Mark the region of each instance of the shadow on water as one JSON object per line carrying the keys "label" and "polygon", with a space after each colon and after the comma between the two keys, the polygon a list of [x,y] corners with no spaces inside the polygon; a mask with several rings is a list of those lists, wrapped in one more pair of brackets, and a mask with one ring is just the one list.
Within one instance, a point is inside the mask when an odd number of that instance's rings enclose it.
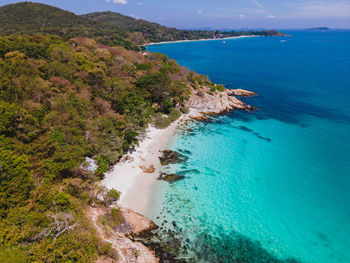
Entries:
{"label": "shadow on water", "polygon": [[294,259],[281,260],[262,248],[260,242],[255,242],[246,237],[243,236],[233,231],[229,233],[220,233],[220,235],[216,236],[204,232],[197,236],[192,244],[194,251],[194,255],[187,262],[209,262],[232,263],[236,262],[239,263],[277,263],[281,262],[288,263],[297,263],[298,261]]}
{"label": "shadow on water", "polygon": [[176,258],[177,262],[185,262],[194,263],[201,262],[210,263],[214,262],[223,263],[299,263],[301,262],[293,258],[283,259],[279,259],[262,247],[260,242],[252,240],[234,231],[228,232],[216,227],[216,232],[210,231],[203,231],[198,233],[194,233],[198,230],[194,228],[190,231],[196,236],[190,238],[187,230],[180,228],[175,221],[169,222],[165,220],[165,221],[169,227],[164,227],[165,223],[158,229],[154,233],[162,243],[166,245],[166,250],[171,251],[177,255]]}
{"label": "shadow on water", "polygon": [[[257,120],[263,120],[274,119],[284,123],[297,125],[301,127],[308,126],[303,120],[303,117],[310,116],[322,119],[330,120],[342,123],[350,123],[350,116],[344,112],[321,105],[317,105],[309,103],[302,99],[298,100],[298,95],[294,94],[292,99],[290,96],[262,96],[262,95],[252,98],[244,98],[242,99],[245,103],[253,105],[255,107],[259,108],[259,110],[249,113],[238,111],[228,113],[227,115],[238,120],[246,122]],[[299,95],[303,97],[305,100],[305,95]]]}

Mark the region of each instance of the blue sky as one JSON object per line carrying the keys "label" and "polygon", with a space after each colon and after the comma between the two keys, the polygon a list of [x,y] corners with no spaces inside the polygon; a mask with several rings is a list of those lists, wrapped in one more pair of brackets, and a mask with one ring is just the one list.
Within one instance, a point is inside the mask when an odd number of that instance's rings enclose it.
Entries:
{"label": "blue sky", "polygon": [[[137,18],[141,18],[168,26],[183,28],[199,28],[203,27],[222,28],[273,28],[277,29],[282,28],[302,28],[324,26],[335,28],[350,28],[350,0],[39,0],[35,1],[52,5],[68,10],[78,14],[82,14],[97,11],[114,11]],[[13,0],[0,0],[1,5],[17,2]]]}

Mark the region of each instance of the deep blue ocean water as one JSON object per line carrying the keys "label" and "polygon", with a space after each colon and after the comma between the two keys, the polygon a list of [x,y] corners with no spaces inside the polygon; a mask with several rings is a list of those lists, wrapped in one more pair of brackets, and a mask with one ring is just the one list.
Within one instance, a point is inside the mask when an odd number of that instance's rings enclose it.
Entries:
{"label": "deep blue ocean water", "polygon": [[190,124],[186,129],[180,130],[170,147],[190,157],[185,163],[165,167],[164,171],[185,174],[185,179],[172,184],[160,181],[155,185],[148,212],[150,217],[164,229],[172,229],[183,243],[184,249],[181,255],[193,262],[276,262],[339,263],[350,262],[350,61],[350,31],[293,31],[291,37],[248,38],[223,41],[213,41],[167,44],[147,47],[149,51],[163,53],[190,69],[209,76],[212,81],[223,84],[228,88],[241,88],[255,91],[260,96],[242,99],[261,110],[250,113],[237,111],[214,118],[211,122]]}

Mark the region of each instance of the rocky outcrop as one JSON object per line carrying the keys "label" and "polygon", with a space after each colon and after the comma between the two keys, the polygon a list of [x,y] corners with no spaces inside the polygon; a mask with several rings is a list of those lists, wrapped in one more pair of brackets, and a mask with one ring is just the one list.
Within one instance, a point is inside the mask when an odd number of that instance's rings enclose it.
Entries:
{"label": "rocky outcrop", "polygon": [[166,165],[173,164],[185,161],[187,160],[187,157],[177,152],[169,150],[162,151],[163,155],[159,157],[161,165]]}
{"label": "rocky outcrop", "polygon": [[122,224],[118,227],[118,232],[125,234],[136,234],[136,235],[144,231],[150,231],[157,228],[157,226],[149,219],[138,213],[126,208],[119,208],[120,214],[123,219],[123,220]]}
{"label": "rocky outcrop", "polygon": [[252,96],[256,95],[256,93],[240,89],[234,90],[225,89],[225,90],[221,92],[217,91],[213,92],[207,87],[202,87],[202,89],[198,91],[193,89],[192,91],[192,95],[186,104],[186,107],[189,108],[189,117],[193,119],[200,120],[206,120],[207,116],[214,115],[233,110],[235,109],[251,111],[255,109],[253,106],[247,105],[243,102],[234,96]]}
{"label": "rocky outcrop", "polygon": [[148,167],[142,166],[140,166],[140,170],[141,168],[143,172],[146,173],[154,173],[156,169],[155,168],[152,164],[151,166],[147,168]]}
{"label": "rocky outcrop", "polygon": [[86,157],[84,162],[78,167],[85,172],[95,173],[95,172],[98,168],[98,163],[94,159],[87,157]]}
{"label": "rocky outcrop", "polygon": [[229,95],[245,97],[250,97],[258,95],[255,92],[249,91],[242,89],[226,89],[226,93]]}
{"label": "rocky outcrop", "polygon": [[88,213],[91,217],[95,227],[103,240],[110,243],[112,248],[117,254],[115,259],[101,257],[96,261],[103,263],[107,262],[128,263],[132,262],[139,263],[158,263],[159,259],[155,255],[154,251],[150,249],[140,242],[131,240],[128,235],[137,235],[146,231],[150,231],[156,228],[156,226],[152,221],[137,213],[125,208],[120,208],[120,214],[123,219],[121,224],[116,231],[111,231],[105,228],[100,222],[99,218],[107,213],[107,208],[96,208],[90,207]]}
{"label": "rocky outcrop", "polygon": [[163,180],[169,182],[169,183],[174,182],[181,180],[185,178],[185,176],[176,174],[173,174],[161,173],[157,179],[159,180]]}

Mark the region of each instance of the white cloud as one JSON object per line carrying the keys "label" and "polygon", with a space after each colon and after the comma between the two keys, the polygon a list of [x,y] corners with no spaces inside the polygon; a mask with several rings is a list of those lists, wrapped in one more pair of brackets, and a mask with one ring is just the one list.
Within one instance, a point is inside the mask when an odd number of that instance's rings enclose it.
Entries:
{"label": "white cloud", "polygon": [[245,15],[241,14],[237,16],[241,19],[245,19],[247,17]]}
{"label": "white cloud", "polygon": [[136,19],[140,19],[140,17],[135,15],[136,14],[129,14],[129,16],[135,18]]}
{"label": "white cloud", "polygon": [[196,10],[197,14],[202,14],[203,12],[203,10],[197,10],[197,12]]}
{"label": "white cloud", "polygon": [[269,15],[267,16],[266,17],[266,18],[271,19],[276,18],[276,16],[274,15]]}
{"label": "white cloud", "polygon": [[320,2],[316,1],[318,2],[310,2],[306,4],[307,5],[301,7],[301,9],[304,13],[305,14],[311,16],[327,17],[334,16],[350,16],[350,2],[348,1],[343,1],[339,3],[328,2],[324,3]]}
{"label": "white cloud", "polygon": [[142,2],[138,2],[137,5],[140,6],[144,5],[144,3]]}
{"label": "white cloud", "polygon": [[[113,3],[116,4],[126,5],[128,2],[127,0],[112,0]],[[111,2],[111,0],[106,0],[107,3]]]}
{"label": "white cloud", "polygon": [[252,3],[260,8],[263,8],[263,4],[256,0],[253,0]]}
{"label": "white cloud", "polygon": [[298,10],[286,17],[293,18],[297,18],[301,17],[310,18],[319,18],[342,17],[350,17],[350,0],[332,1],[317,0],[313,1],[309,1],[304,3],[298,4],[289,3],[288,5]]}

